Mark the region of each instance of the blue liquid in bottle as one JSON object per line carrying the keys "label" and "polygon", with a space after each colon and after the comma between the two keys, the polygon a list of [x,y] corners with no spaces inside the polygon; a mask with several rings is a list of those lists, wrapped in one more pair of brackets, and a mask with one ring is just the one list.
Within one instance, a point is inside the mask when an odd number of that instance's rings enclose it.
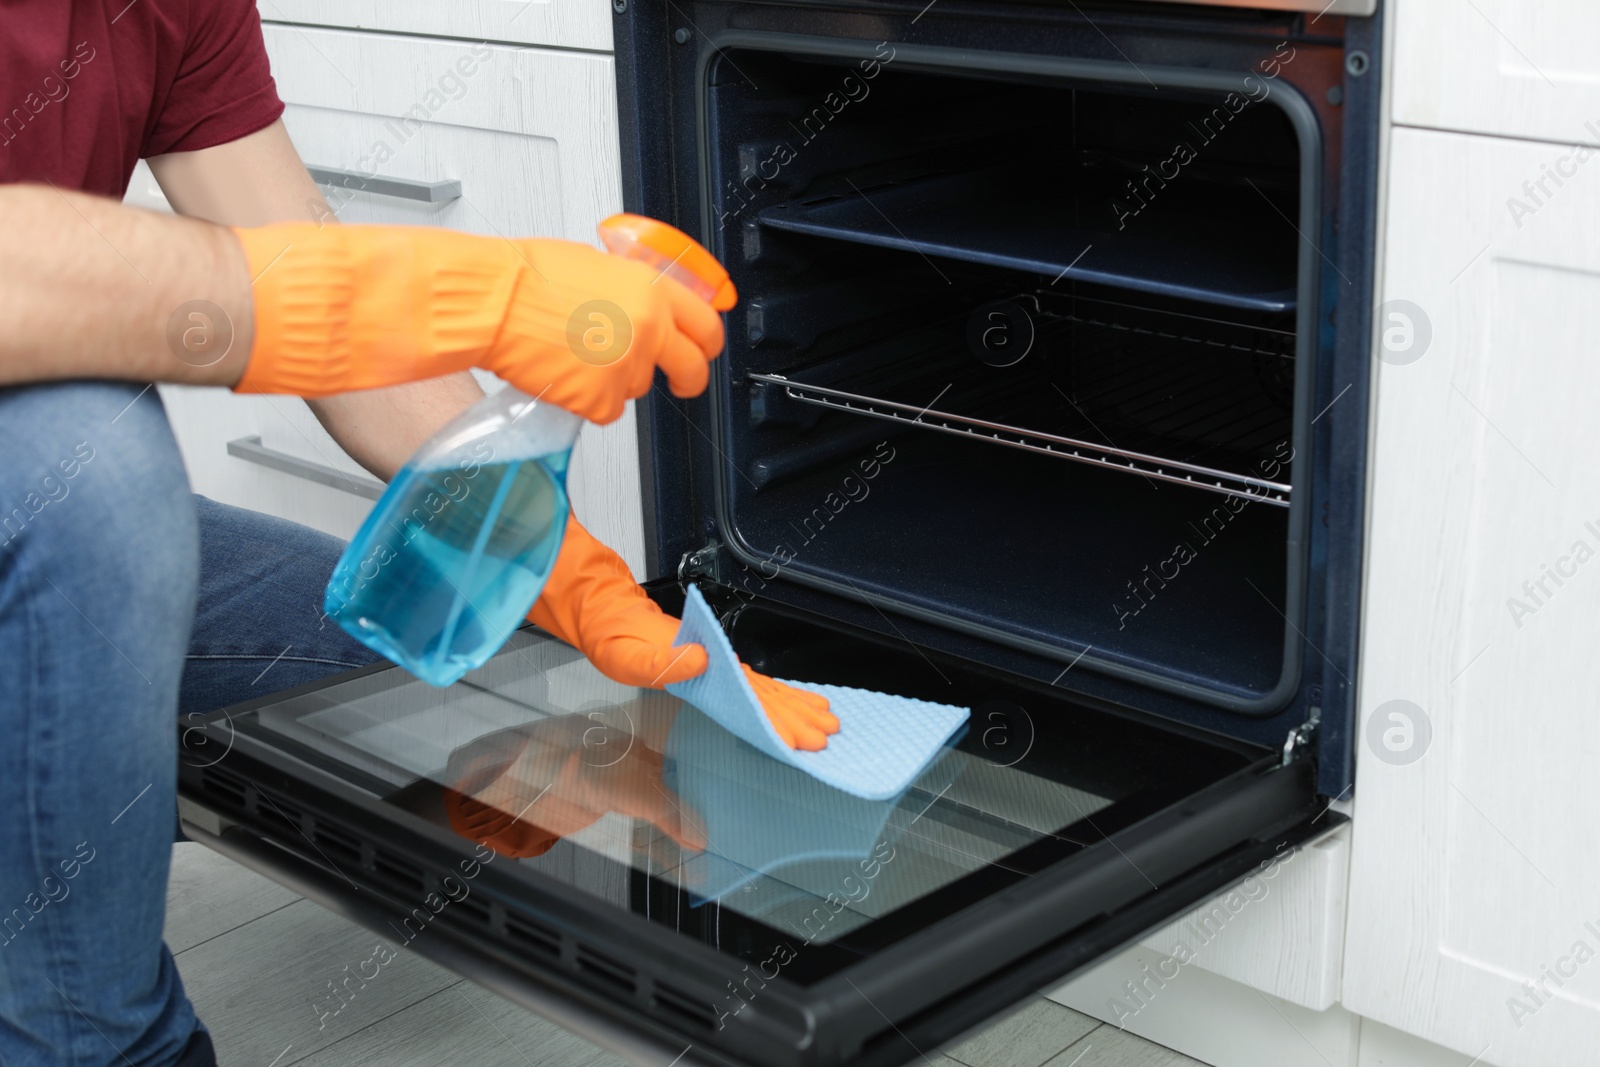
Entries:
{"label": "blue liquid in bottle", "polygon": [[[396,476],[343,555],[328,586],[323,610],[353,637],[435,686],[446,686],[487,661],[524,621],[555,563],[570,511],[565,482],[571,445],[581,421],[561,410],[544,406],[534,413],[533,402],[509,389],[480,403],[442,431]],[[529,457],[500,461],[495,454],[509,451]]]}

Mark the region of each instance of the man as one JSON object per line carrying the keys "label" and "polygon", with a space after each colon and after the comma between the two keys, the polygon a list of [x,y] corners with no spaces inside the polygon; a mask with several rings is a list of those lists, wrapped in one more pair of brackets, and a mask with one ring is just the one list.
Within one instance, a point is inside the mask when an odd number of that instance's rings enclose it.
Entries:
{"label": "man", "polygon": [[[0,649],[9,682],[0,695],[0,1064],[212,1064],[216,1060],[161,939],[175,783],[177,713],[215,707],[369,661],[372,654],[311,612],[343,545],[299,526],[193,498],[152,381],[179,382],[302,395],[345,450],[381,479],[391,476],[420,442],[480,395],[466,368],[477,365],[589,418],[609,422],[663,370],[677,396],[700,393],[724,337],[718,315],[683,288],[640,265],[564,241],[503,241],[436,230],[318,225],[330,215],[288,140],[251,0],[9,0],[0,10],[0,296]],[[704,670],[704,649],[670,647],[677,625],[644,597],[619,559],[574,522],[532,619],[583,650],[610,677],[657,687]],[[594,367],[565,350],[566,321],[580,304],[602,297],[632,318],[634,344],[613,365]],[[753,674],[770,717],[793,743],[816,749],[837,726],[822,700]],[[167,332],[180,306],[198,299],[219,307],[234,339],[218,361],[179,358]],[[181,219],[138,211],[117,204],[137,159],[145,157]]]}

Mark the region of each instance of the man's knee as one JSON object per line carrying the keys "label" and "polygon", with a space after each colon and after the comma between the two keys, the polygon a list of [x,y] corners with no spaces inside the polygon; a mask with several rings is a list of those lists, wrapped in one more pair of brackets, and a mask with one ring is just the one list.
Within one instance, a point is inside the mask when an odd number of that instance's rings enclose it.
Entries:
{"label": "man's knee", "polygon": [[18,568],[52,583],[63,596],[73,589],[97,602],[122,605],[138,612],[150,625],[186,627],[198,575],[198,534],[183,464],[155,390],[135,384],[76,382],[0,390],[0,515],[0,576],[13,575]]}

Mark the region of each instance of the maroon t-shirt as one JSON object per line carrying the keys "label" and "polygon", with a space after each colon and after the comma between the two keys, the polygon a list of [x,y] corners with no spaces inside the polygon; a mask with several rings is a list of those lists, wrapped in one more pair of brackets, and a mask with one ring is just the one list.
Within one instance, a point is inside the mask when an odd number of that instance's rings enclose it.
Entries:
{"label": "maroon t-shirt", "polygon": [[260,130],[283,112],[269,68],[254,0],[0,0],[0,182],[34,181],[121,198],[138,159],[219,145]]}

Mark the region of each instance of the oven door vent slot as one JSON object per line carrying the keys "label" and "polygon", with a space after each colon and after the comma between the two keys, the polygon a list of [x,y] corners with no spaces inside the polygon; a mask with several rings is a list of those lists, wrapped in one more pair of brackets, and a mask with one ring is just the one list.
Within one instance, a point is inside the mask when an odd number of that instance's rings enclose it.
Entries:
{"label": "oven door vent slot", "polygon": [[244,782],[225,772],[209,767],[202,770],[201,789],[229,803],[234,813],[241,813],[247,810],[246,799],[248,788]]}
{"label": "oven door vent slot", "polygon": [[469,919],[476,925],[487,929],[492,926],[492,910],[489,904],[477,895],[470,893],[466,896],[459,898],[448,897],[452,901],[450,910],[459,913],[456,917]]}
{"label": "oven door vent slot", "polygon": [[362,861],[362,853],[360,841],[349,833],[330,825],[324,819],[314,819],[312,835],[313,844],[327,857],[330,863],[346,864],[359,867]]}
{"label": "oven door vent slot", "polygon": [[295,806],[283,800],[275,798],[264,790],[257,788],[255,791],[257,800],[256,809],[258,817],[265,823],[274,828],[300,836],[304,835],[304,817],[302,812]]}
{"label": "oven door vent slot", "polygon": [[659,1015],[688,1032],[709,1033],[715,1029],[718,1016],[713,1005],[661,984],[658,979],[654,986],[654,994],[651,999],[651,1007]]}
{"label": "oven door vent slot", "polygon": [[605,987],[632,995],[635,989],[637,975],[633,968],[586,946],[578,944],[575,958],[578,970]]}
{"label": "oven door vent slot", "polygon": [[385,850],[374,848],[372,869],[375,874],[389,881],[385,888],[401,900],[421,899],[428,891],[428,884],[420,867]]}
{"label": "oven door vent slot", "polygon": [[505,929],[507,937],[519,944],[533,949],[544,955],[558,959],[561,954],[561,940],[560,935],[548,928],[525,918],[508,913],[505,918]]}

